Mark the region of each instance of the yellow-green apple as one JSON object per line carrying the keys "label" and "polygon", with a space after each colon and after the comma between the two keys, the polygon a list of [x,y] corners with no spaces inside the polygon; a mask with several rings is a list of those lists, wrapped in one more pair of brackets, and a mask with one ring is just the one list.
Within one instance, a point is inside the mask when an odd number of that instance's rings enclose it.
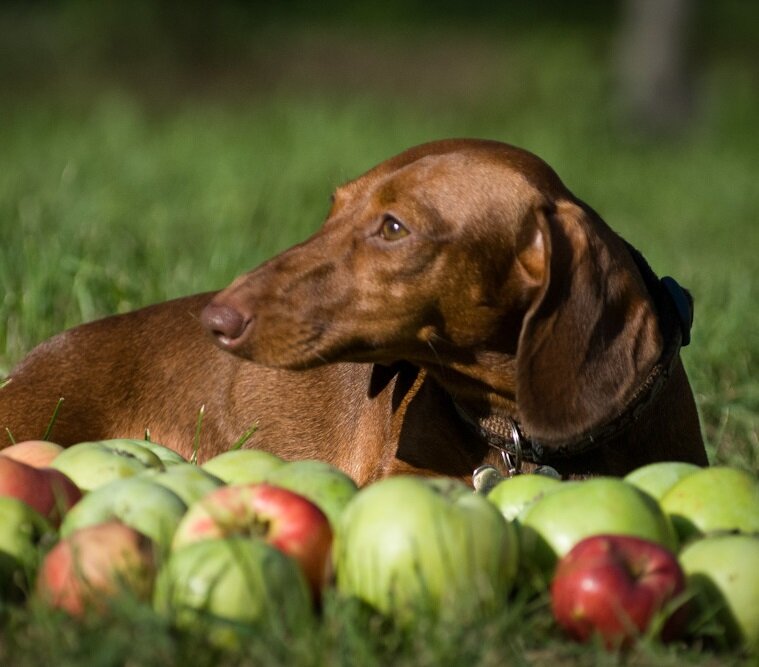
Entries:
{"label": "yellow-green apple", "polygon": [[514,520],[532,503],[547,493],[550,493],[561,488],[563,483],[559,479],[540,474],[523,474],[501,480],[485,497],[498,508],[506,520]]}
{"label": "yellow-green apple", "polygon": [[266,480],[268,475],[275,469],[285,464],[284,460],[266,451],[249,449],[240,449],[225,452],[214,457],[202,464],[203,469],[221,479],[228,484],[237,484],[258,483]]}
{"label": "yellow-green apple", "polygon": [[234,536],[194,542],[172,553],[159,572],[155,587],[154,604],[157,611],[168,616],[178,627],[201,634],[215,644],[224,646],[239,645],[240,629],[253,628],[266,632],[276,631],[283,636],[299,634],[313,619],[313,609],[304,575],[295,561],[261,539]]}
{"label": "yellow-green apple", "polygon": [[689,589],[694,593],[694,608],[692,632],[697,635],[705,634],[715,642],[727,648],[733,648],[742,643],[753,652],[759,651],[759,550],[759,537],[755,534],[722,534],[698,539],[686,546],[680,554],[680,562],[687,576]]}
{"label": "yellow-green apple", "polygon": [[67,513],[61,526],[61,536],[66,537],[81,528],[110,520],[116,519],[146,535],[154,541],[162,553],[168,551],[175,529],[188,506],[172,491],[165,487],[140,477],[133,476],[128,478],[113,481],[88,493]]}
{"label": "yellow-green apple", "polygon": [[334,527],[344,509],[357,492],[357,486],[353,479],[337,468],[324,462],[315,460],[302,460],[287,463],[271,471],[266,477],[266,481],[274,485],[286,488],[306,497],[320,507],[327,516]]}
{"label": "yellow-green apple", "polygon": [[558,624],[574,639],[586,642],[598,634],[607,648],[616,649],[628,646],[649,630],[660,629],[659,635],[662,640],[669,641],[678,638],[684,629],[683,593],[685,589],[685,576],[674,553],[656,542],[626,535],[598,535],[582,539],[559,561],[550,587],[552,611]]}
{"label": "yellow-green apple", "polygon": [[624,477],[625,481],[636,486],[659,501],[670,488],[683,478],[702,469],[700,466],[692,463],[676,461],[661,461],[648,464],[633,470]]}
{"label": "yellow-green apple", "polygon": [[46,555],[38,573],[36,584],[36,595],[50,606],[62,609],[75,616],[81,616],[88,610],[101,610],[106,600],[128,593],[140,599],[149,599],[156,570],[156,561],[153,543],[149,538],[132,528],[116,520],[106,522],[85,527],[74,531],[57,543]]}
{"label": "yellow-green apple", "polygon": [[360,599],[403,624],[410,624],[423,615],[460,622],[479,619],[504,605],[517,571],[518,548],[514,526],[503,518],[495,506],[463,484],[452,479],[430,479],[408,476],[398,476],[381,480],[362,489],[347,506],[339,521],[334,548],[334,560],[338,590],[344,595]]}
{"label": "yellow-green apple", "polygon": [[748,533],[759,532],[759,479],[751,473],[735,468],[724,466],[716,466],[703,469],[688,476],[676,483],[664,496],[660,502],[665,512],[669,514],[683,543],[698,536],[715,531],[738,531]]}
{"label": "yellow-green apple", "polygon": [[149,469],[139,474],[139,476],[166,487],[178,495],[188,506],[215,489],[224,485],[223,481],[198,466],[186,462],[170,464],[164,470],[156,469]]}
{"label": "yellow-green apple", "polygon": [[40,440],[30,440],[28,441],[22,441],[0,450],[0,456],[5,456],[29,465],[40,468],[49,466],[53,459],[65,449],[62,446],[52,442]]}
{"label": "yellow-green apple", "polygon": [[64,473],[52,468],[38,468],[7,457],[0,457],[0,496],[14,497],[25,502],[57,525],[63,516],[82,496],[81,491]]}
{"label": "yellow-green apple", "polygon": [[169,466],[180,463],[187,463],[187,460],[174,450],[163,445],[148,440],[130,439],[115,439],[111,440],[101,441],[108,447],[116,449],[120,449],[124,443],[132,443],[147,449],[155,454],[165,466]]}
{"label": "yellow-green apple", "polygon": [[332,530],[325,514],[312,502],[300,495],[283,488],[263,483],[255,484],[224,486],[213,491],[192,505],[178,525],[171,548],[177,550],[197,541],[240,535],[261,538],[297,561],[300,565],[315,596],[319,595],[326,582],[332,543]]}
{"label": "yellow-green apple", "polygon": [[598,534],[624,534],[652,540],[674,551],[677,547],[676,535],[670,521],[653,498],[636,487],[620,479],[600,477],[578,482],[564,483],[562,488],[543,496],[528,507],[520,518],[521,555],[534,565],[534,576],[550,579],[556,560],[564,555],[583,538]]}
{"label": "yellow-green apple", "polygon": [[54,529],[42,515],[23,501],[10,497],[0,497],[0,599],[17,597],[26,587],[26,583],[33,580],[33,575],[39,563],[39,546],[45,536],[54,534]]}
{"label": "yellow-green apple", "polygon": [[52,461],[51,466],[61,471],[69,477],[84,491],[90,491],[116,479],[127,478],[149,468],[164,469],[164,465],[158,456],[147,448],[132,441],[96,441],[76,444],[66,449]]}

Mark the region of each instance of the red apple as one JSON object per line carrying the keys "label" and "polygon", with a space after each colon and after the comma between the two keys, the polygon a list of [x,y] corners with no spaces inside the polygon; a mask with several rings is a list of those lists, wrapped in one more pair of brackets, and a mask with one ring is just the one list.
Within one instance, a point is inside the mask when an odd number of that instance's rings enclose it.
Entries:
{"label": "red apple", "polygon": [[294,559],[300,564],[313,592],[317,595],[326,582],[332,539],[332,531],[327,517],[314,503],[295,493],[282,488],[263,483],[227,486],[211,492],[191,506],[179,524],[174,536],[172,549],[177,550],[187,545],[201,540],[227,537],[235,535],[247,535],[261,538]]}
{"label": "red apple", "polygon": [[56,456],[65,449],[61,446],[51,442],[40,440],[31,440],[20,442],[0,450],[0,456],[5,456],[32,466],[40,468],[47,467]]}
{"label": "red apple", "polygon": [[660,633],[664,641],[676,638],[683,628],[683,610],[675,610],[677,599],[685,589],[685,576],[674,554],[660,544],[638,537],[619,535],[598,535],[586,538],[573,547],[559,562],[551,586],[551,603],[554,616],[561,627],[577,640],[585,642],[598,634],[608,649],[626,647],[652,626],[652,621],[670,612]]}
{"label": "red apple", "polygon": [[0,496],[14,497],[25,502],[54,523],[58,523],[63,515],[81,498],[81,491],[63,472],[50,468],[37,468],[8,457],[0,456]]}
{"label": "red apple", "polygon": [[99,609],[103,601],[128,590],[141,599],[147,599],[150,595],[156,570],[153,544],[151,540],[131,527],[114,520],[80,529],[58,542],[44,559],[37,578],[36,589],[37,595],[49,605],[62,609],[75,616],[81,616],[89,609]]}

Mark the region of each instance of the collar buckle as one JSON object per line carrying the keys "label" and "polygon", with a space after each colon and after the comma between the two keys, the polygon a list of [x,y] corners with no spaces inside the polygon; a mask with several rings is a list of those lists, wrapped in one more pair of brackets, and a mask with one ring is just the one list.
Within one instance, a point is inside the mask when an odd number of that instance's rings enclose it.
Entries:
{"label": "collar buckle", "polygon": [[517,426],[513,419],[508,418],[508,422],[511,432],[510,436],[513,450],[501,444],[491,446],[499,451],[502,460],[506,469],[508,477],[512,477],[522,472],[523,456],[521,435]]}

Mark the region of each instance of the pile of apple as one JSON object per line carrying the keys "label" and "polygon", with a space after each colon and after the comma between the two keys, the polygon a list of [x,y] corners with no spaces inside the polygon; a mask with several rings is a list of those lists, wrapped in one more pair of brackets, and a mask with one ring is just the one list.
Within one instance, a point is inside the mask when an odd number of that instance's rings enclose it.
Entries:
{"label": "pile of apple", "polygon": [[288,463],[263,451],[243,450],[227,452],[199,467],[186,461],[174,451],[149,441],[121,439],[77,444],[66,449],[44,441],[28,441],[0,451],[0,599],[28,596],[77,616],[99,609],[125,591],[151,602],[183,628],[201,625],[204,633],[222,645],[232,642],[239,626],[297,627],[312,617],[322,590],[331,578],[332,523],[357,491],[354,481],[338,470],[317,460]]}
{"label": "pile of apple", "polygon": [[125,439],[83,443],[65,449],[43,441],[22,442],[0,451],[0,600],[29,597],[78,617],[102,609],[125,591],[149,602],[179,628],[198,630],[220,645],[235,645],[243,628],[292,632],[315,619],[324,588],[334,585],[341,596],[358,598],[401,624],[412,624],[422,616],[455,622],[477,622],[507,605],[515,591],[548,595],[557,625],[578,641],[597,639],[611,649],[626,647],[641,637],[695,640],[756,651],[759,641],[759,479],[743,470],[721,466],[703,469],[685,463],[656,463],[636,470],[624,479],[604,478],[565,482],[543,475],[519,475],[499,482],[485,495],[453,479],[401,476],[382,480],[359,490],[347,475],[320,461],[287,462],[261,451],[236,449],[197,466],[155,442]]}
{"label": "pile of apple", "polygon": [[598,636],[608,648],[626,647],[643,635],[664,640],[695,639],[726,648],[759,649],[759,479],[746,471],[724,466],[705,468],[679,462],[660,462],[641,467],[622,479],[603,478],[566,482],[538,475],[524,475],[500,482],[487,497],[520,528],[520,570],[525,580],[549,589],[554,618],[570,636],[583,642]]}

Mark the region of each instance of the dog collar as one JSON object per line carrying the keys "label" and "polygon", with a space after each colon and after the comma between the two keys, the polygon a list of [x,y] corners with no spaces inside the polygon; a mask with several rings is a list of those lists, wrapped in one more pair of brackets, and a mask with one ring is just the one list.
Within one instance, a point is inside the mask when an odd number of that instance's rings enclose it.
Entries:
{"label": "dog collar", "polygon": [[540,440],[530,437],[516,420],[510,416],[470,411],[454,401],[454,406],[463,423],[484,443],[499,451],[510,475],[519,473],[524,461],[546,466],[584,455],[609,443],[631,427],[657,398],[669,379],[675,367],[680,349],[690,343],[690,332],[693,321],[693,303],[691,295],[672,277],[657,278],[647,262],[635,248],[627,244],[630,252],[654,301],[665,342],[662,354],[645,379],[624,407],[605,422],[589,431],[556,441]]}

